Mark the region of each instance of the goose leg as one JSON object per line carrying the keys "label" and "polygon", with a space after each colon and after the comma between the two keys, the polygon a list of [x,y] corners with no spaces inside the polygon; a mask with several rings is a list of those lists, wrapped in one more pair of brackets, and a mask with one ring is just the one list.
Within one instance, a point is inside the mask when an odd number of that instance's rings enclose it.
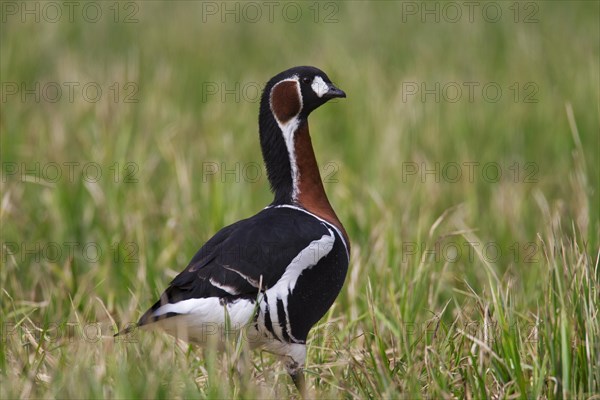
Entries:
{"label": "goose leg", "polygon": [[306,393],[305,380],[304,373],[302,369],[299,369],[299,370],[293,373],[289,373],[294,383],[300,394],[303,399],[306,399]]}
{"label": "goose leg", "polygon": [[300,394],[303,399],[306,398],[306,387],[304,373],[303,369],[304,369],[306,354],[306,345],[302,344],[289,344],[287,350],[287,354],[284,358],[285,367],[292,379]]}

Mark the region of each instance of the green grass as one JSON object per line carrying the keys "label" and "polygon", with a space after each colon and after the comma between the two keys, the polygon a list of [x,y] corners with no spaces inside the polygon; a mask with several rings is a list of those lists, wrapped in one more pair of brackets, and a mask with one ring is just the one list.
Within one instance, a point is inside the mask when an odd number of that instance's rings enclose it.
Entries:
{"label": "green grass", "polygon": [[[2,8],[0,69],[3,97],[0,113],[2,180],[0,207],[2,254],[0,262],[2,337],[0,348],[0,397],[71,398],[237,398],[297,396],[290,378],[270,355],[243,351],[244,338],[233,339],[223,352],[190,347],[162,333],[138,332],[128,341],[114,341],[112,332],[139,317],[199,248],[219,228],[257,212],[272,200],[264,172],[256,180],[247,166],[262,165],[257,132],[258,105],[251,90],[289,66],[308,64],[322,68],[349,97],[318,109],[310,119],[314,149],[327,177],[326,190],[352,241],[352,258],[344,289],[331,310],[311,333],[306,374],[313,397],[376,398],[597,398],[600,391],[599,99],[600,41],[598,2],[561,2],[519,3],[518,23],[514,21],[514,2],[491,3],[503,11],[500,22],[486,22],[478,7],[471,23],[464,7],[459,23],[444,22],[452,10],[440,11],[441,22],[407,14],[406,6],[426,7],[420,2],[351,2],[319,5],[318,23],[314,22],[314,3],[296,3],[304,12],[297,24],[285,20],[279,11],[255,23],[202,14],[202,2],[138,2],[139,10],[121,5],[117,23],[110,3],[99,3],[104,17],[92,24],[78,14],[55,23],[21,18]],[[36,82],[51,91],[54,81],[65,91],[59,101],[51,102],[53,92],[22,97],[21,84],[34,89]],[[439,81],[442,98],[406,94],[413,84],[434,88]],[[103,91],[99,102],[84,101],[81,88],[95,81]],[[494,103],[480,91],[490,82],[502,89],[502,96]],[[206,93],[214,84],[236,89],[239,96]],[[65,82],[79,82],[70,102]],[[469,101],[466,82],[476,82],[473,101]],[[133,11],[138,22],[123,24],[124,15]],[[456,85],[464,90],[457,102],[452,101]],[[338,22],[322,22],[331,10]],[[537,22],[522,22],[532,11]],[[495,166],[499,166],[503,176],[494,180]],[[223,168],[239,172],[219,176]],[[457,163],[464,174],[455,180]],[[437,167],[439,174],[422,174]],[[216,176],[206,172],[217,165]],[[57,165],[62,177],[54,179]]]}

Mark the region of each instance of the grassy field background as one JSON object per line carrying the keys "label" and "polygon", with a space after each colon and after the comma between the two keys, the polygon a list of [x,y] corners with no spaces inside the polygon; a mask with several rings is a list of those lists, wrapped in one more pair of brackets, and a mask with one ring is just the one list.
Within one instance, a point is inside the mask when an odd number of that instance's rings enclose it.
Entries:
{"label": "grassy field background", "polygon": [[306,372],[313,397],[378,398],[600,398],[599,152],[600,15],[599,2],[481,2],[471,7],[459,2],[304,2],[280,3],[122,2],[75,3],[3,2],[0,28],[2,99],[0,115],[2,176],[0,211],[2,251],[0,263],[2,338],[0,346],[0,397],[5,398],[254,398],[298,396],[280,364],[267,354],[240,352],[246,343],[238,337],[222,352],[187,346],[162,333],[139,332],[116,342],[111,334],[139,317],[199,248],[217,229],[257,212],[271,201],[257,139],[258,91],[271,76],[293,65],[316,65],[349,95],[316,111],[310,118],[313,141],[329,197],[351,238],[353,254],[343,293],[312,333]]}

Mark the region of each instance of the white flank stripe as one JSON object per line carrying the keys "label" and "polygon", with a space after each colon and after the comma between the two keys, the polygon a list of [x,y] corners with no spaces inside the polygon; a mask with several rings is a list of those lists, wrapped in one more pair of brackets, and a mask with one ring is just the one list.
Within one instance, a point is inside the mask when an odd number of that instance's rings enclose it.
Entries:
{"label": "white flank stripe", "polygon": [[[333,247],[335,241],[335,237],[332,231],[328,227],[329,235],[324,235],[318,240],[313,241],[296,256],[286,268],[284,273],[274,286],[266,291],[268,297],[268,301],[271,320],[274,330],[279,337],[282,338],[283,332],[281,327],[277,310],[277,301],[281,299],[284,306],[286,316],[289,316],[288,307],[288,296],[293,292],[298,279],[304,271],[313,267],[323,258],[329,254]],[[292,335],[291,328],[288,317],[286,323],[288,335],[295,341],[297,341]]]}
{"label": "white flank stripe", "polygon": [[236,323],[243,324],[247,323],[251,316],[254,308],[253,302],[245,299],[241,299],[222,305],[219,298],[213,297],[208,298],[197,298],[185,300],[175,303],[166,304],[157,309],[152,315],[156,317],[169,313],[186,314],[194,315],[200,323],[225,323],[225,306],[231,323]]}
{"label": "white flank stripe", "polygon": [[219,298],[212,297],[210,298],[190,299],[171,304],[163,305],[153,313],[153,316],[159,316],[169,313],[176,313],[181,315],[159,320],[148,325],[149,328],[155,326],[163,329],[170,334],[187,341],[203,343],[212,338],[223,338],[225,333],[244,328],[251,320],[255,312],[255,302],[247,299],[241,299],[222,305]]}

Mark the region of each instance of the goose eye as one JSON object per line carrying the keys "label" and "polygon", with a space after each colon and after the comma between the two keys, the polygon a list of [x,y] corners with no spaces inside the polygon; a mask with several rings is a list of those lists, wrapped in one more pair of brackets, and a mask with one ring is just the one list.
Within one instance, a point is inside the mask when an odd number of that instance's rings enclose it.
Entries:
{"label": "goose eye", "polygon": [[302,80],[302,82],[306,84],[310,83],[310,79],[307,77],[303,77]]}

